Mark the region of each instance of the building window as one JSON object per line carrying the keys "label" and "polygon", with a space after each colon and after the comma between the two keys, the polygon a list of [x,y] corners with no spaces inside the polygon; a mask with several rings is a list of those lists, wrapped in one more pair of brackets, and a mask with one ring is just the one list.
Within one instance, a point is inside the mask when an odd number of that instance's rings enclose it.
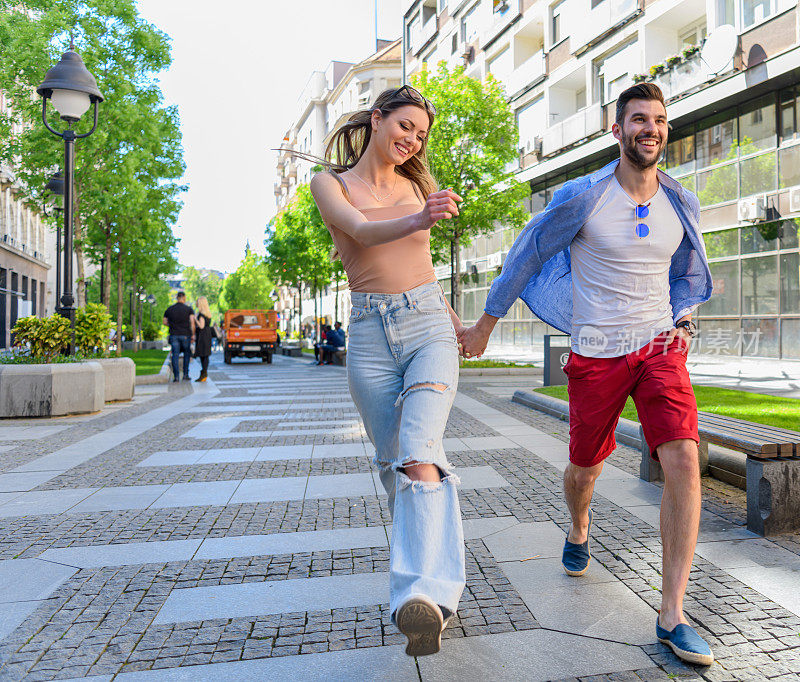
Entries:
{"label": "building window", "polygon": [[745,29],[761,21],[774,13],[776,9],[775,4],[775,0],[742,0],[742,28]]}
{"label": "building window", "polygon": [[564,0],[561,2],[553,6],[552,10],[551,29],[551,33],[552,45],[556,45],[566,36],[562,34],[563,29],[562,25],[561,14]]}
{"label": "building window", "polygon": [[440,14],[447,8],[448,0],[438,0],[438,13]]}
{"label": "building window", "polygon": [[463,17],[461,21],[461,35],[463,43],[471,43],[477,38],[479,29],[479,13],[480,3],[476,3]]}
{"label": "building window", "polygon": [[736,25],[735,12],[735,7],[734,0],[717,0],[717,26],[726,25]]}
{"label": "building window", "polygon": [[508,0],[493,0],[493,14],[503,14],[509,9]]}
{"label": "building window", "polygon": [[458,43],[459,45],[458,37],[458,33],[454,33],[452,36],[451,43],[451,55],[456,53],[458,49]]}

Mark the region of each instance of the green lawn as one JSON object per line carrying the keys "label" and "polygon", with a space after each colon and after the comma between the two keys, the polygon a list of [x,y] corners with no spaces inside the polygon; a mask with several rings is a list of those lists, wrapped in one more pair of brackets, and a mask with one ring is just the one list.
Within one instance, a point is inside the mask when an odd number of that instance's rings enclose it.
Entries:
{"label": "green lawn", "polygon": [[137,375],[157,374],[160,370],[170,351],[166,351],[151,349],[137,351],[123,350],[122,356],[131,358],[134,362],[136,366],[135,370]]}
{"label": "green lawn", "polygon": [[535,367],[534,363],[510,362],[487,359],[467,360],[460,358],[460,366],[464,368],[499,368],[528,367]]}
{"label": "green lawn", "polygon": [[[800,430],[800,399],[787,398],[714,387],[693,386],[699,410],[792,430]],[[534,389],[538,392],[567,401],[567,386],[551,386]],[[622,417],[639,422],[633,401],[630,397],[623,411]]]}
{"label": "green lawn", "polygon": [[314,355],[314,349],[312,348],[306,348],[304,347],[301,349],[302,353]]}

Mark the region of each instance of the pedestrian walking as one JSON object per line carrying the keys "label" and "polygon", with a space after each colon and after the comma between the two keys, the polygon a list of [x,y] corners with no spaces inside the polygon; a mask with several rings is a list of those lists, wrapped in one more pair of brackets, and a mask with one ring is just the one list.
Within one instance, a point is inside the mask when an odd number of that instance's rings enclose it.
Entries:
{"label": "pedestrian walking", "polygon": [[393,523],[390,557],[390,609],[396,626],[408,639],[406,653],[414,657],[438,652],[441,633],[449,617],[455,612],[465,584],[464,543],[457,489],[458,480],[446,459],[441,439],[458,385],[458,354],[455,332],[462,329],[461,322],[446,302],[433,270],[430,248],[430,229],[437,221],[457,215],[460,197],[450,190],[438,191],[426,164],[426,142],[436,112],[432,104],[413,88],[406,86],[381,92],[371,108],[354,113],[333,135],[326,151],[330,171],[316,174],[310,187],[347,274],[352,302],[347,369],[350,391],[375,449],[380,478],[388,494]]}
{"label": "pedestrian walking", "polygon": [[520,295],[540,319],[571,335],[571,352],[564,370],[568,377],[570,425],[570,462],[564,473],[564,491],[572,520],[561,560],[568,576],[583,576],[590,564],[591,497],[604,460],[615,448],[614,430],[629,394],[634,398],[651,456],[661,462],[665,480],[661,504],[662,565],[662,604],[655,635],[686,662],[709,665],[714,661],[711,649],[684,617],[683,603],[698,532],[701,501],[698,446],[697,408],[686,366],[686,357],[695,329],[690,317],[697,306],[711,298],[712,283],[699,224],[699,202],[695,195],[656,167],[667,143],[668,125],[663,95],[654,84],[638,84],[619,94],[612,131],[620,146],[620,158],[592,174],[565,183],[544,212],[535,217],[517,239],[489,293],[483,317],[459,337],[465,353],[481,355],[494,326]]}
{"label": "pedestrian walking", "polygon": [[196,382],[205,382],[207,379],[209,361],[212,350],[212,341],[214,334],[211,322],[211,311],[206,297],[200,296],[197,300],[196,331],[195,356],[201,361],[201,372]]}
{"label": "pedestrian walking", "polygon": [[185,303],[186,299],[185,292],[179,291],[176,296],[176,303],[166,309],[162,322],[169,327],[168,340],[171,350],[171,363],[173,375],[173,382],[179,382],[179,355],[183,353],[183,380],[189,380],[189,364],[191,357],[191,343],[195,333],[195,321],[193,309]]}

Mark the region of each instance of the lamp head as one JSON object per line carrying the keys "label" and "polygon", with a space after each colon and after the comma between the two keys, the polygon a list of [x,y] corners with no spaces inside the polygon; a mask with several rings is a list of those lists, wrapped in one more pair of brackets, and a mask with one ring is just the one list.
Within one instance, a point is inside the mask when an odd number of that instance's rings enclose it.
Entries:
{"label": "lamp head", "polygon": [[98,88],[95,78],[86,68],[80,56],[72,49],[63,54],[59,62],[48,71],[43,82],[37,89],[37,93],[46,99],[50,98],[62,119],[69,122],[74,122],[80,119],[92,104],[101,102],[105,99]]}

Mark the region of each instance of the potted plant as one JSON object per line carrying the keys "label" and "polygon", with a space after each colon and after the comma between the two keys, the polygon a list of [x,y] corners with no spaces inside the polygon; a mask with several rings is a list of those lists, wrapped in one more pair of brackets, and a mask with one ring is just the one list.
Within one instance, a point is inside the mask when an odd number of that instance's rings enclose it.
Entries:
{"label": "potted plant", "polygon": [[12,331],[15,335],[14,352],[0,359],[0,417],[41,417],[94,412],[102,408],[105,398],[105,384],[103,368],[96,362],[86,362],[81,355],[69,356],[62,355],[69,343],[71,332],[69,320],[59,315],[55,314],[47,318],[31,316],[19,319]]}
{"label": "potted plant", "polygon": [[131,400],[134,394],[135,376],[135,363],[128,357],[107,357],[110,338],[114,325],[105,305],[96,303],[90,303],[76,311],[75,336],[76,344],[84,357],[97,359],[103,369],[105,380],[105,402]]}
{"label": "potted plant", "polygon": [[657,76],[666,71],[666,64],[662,63],[658,63],[650,67],[649,72],[651,77],[655,78]]}
{"label": "potted plant", "polygon": [[640,74],[634,74],[632,77],[633,83],[636,84],[643,82],[647,80],[649,76],[646,74],[638,73]]}
{"label": "potted plant", "polygon": [[673,68],[681,63],[682,59],[682,55],[677,54],[667,57],[666,64],[668,68]]}
{"label": "potted plant", "polygon": [[682,50],[682,54],[684,59],[688,60],[700,51],[700,45],[689,45]]}

